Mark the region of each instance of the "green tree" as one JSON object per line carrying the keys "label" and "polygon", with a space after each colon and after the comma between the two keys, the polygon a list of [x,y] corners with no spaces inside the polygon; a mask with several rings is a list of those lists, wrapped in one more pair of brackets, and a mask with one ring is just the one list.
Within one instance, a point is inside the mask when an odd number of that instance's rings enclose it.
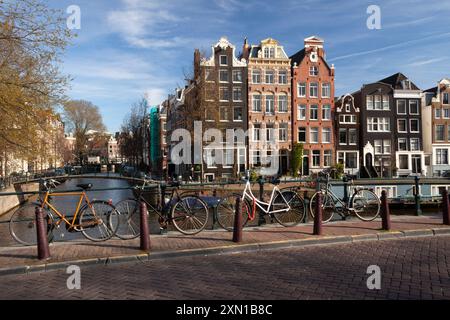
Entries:
{"label": "green tree", "polygon": [[302,166],[303,158],[303,144],[299,143],[295,143],[294,145],[291,153],[292,157],[291,161],[292,171],[294,177],[298,177]]}

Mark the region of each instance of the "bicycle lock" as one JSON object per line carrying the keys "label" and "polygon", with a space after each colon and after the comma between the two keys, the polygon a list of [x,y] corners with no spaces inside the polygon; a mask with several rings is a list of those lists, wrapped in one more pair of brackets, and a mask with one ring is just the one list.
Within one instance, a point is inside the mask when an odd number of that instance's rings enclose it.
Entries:
{"label": "bicycle lock", "polygon": [[48,227],[46,218],[44,217],[44,213],[42,207],[36,207],[35,211],[36,219],[36,230],[37,238],[38,260],[46,260],[50,258],[50,253],[48,240],[47,233],[47,227]]}

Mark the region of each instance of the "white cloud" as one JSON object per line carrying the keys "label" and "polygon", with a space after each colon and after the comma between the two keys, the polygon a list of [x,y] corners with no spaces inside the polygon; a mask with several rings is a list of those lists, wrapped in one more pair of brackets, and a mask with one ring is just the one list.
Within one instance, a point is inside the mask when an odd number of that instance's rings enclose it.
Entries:
{"label": "white cloud", "polygon": [[416,61],[407,65],[408,66],[416,67],[431,64],[437,62],[443,61],[449,58],[445,57],[440,57],[442,58],[437,58],[422,60]]}
{"label": "white cloud", "polygon": [[152,106],[154,105],[158,105],[166,99],[168,95],[167,90],[166,90],[162,88],[152,88],[146,90],[144,96],[146,98],[148,105]]}

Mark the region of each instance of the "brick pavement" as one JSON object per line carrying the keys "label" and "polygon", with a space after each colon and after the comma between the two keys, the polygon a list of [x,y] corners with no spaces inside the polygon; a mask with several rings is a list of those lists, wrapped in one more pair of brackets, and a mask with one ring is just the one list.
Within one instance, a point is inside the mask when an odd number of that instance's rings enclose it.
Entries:
{"label": "brick pavement", "polygon": [[[176,299],[180,300],[197,299],[284,299],[292,300],[303,299],[443,299],[450,300],[450,236],[413,238],[311,247],[301,247],[260,252],[244,253],[198,257],[179,257],[167,260],[154,260],[143,263],[112,264],[105,266],[81,267],[81,290],[67,290],[66,283],[68,276],[64,270],[16,275],[8,275],[0,277],[0,299]],[[367,277],[367,267],[375,264],[381,268],[381,290],[369,290],[366,285]],[[175,313],[175,310],[167,309],[166,314]]]}
{"label": "brick pavement", "polygon": [[[305,224],[290,228],[286,228],[275,225],[269,225],[259,228],[248,228],[244,229],[242,244],[237,245],[231,242],[232,233],[223,231],[204,231],[194,236],[185,236],[178,233],[171,233],[161,236],[151,236],[152,249],[150,255],[163,252],[176,254],[182,251],[197,249],[227,248],[238,249],[243,245],[275,243],[280,242],[280,247],[287,246],[293,241],[327,239],[327,237],[344,236],[354,236],[353,241],[359,237],[373,239],[378,233],[379,238],[401,236],[408,234],[414,235],[414,230],[422,230],[419,234],[423,235],[423,230],[427,230],[429,234],[433,234],[432,229],[442,229],[446,232],[450,232],[450,227],[444,226],[439,215],[417,217],[411,216],[393,216],[392,221],[392,229],[404,233],[388,233],[380,231],[381,221],[363,222],[355,219],[327,224],[323,226],[324,237],[312,236],[312,224]],[[86,241],[58,243],[50,245],[50,249],[52,257],[47,263],[55,263],[88,259],[109,258],[128,256],[134,256],[142,254],[139,249],[139,239],[128,241],[116,240],[100,243]],[[23,266],[36,266],[45,263],[36,259],[36,247],[7,247],[0,249],[0,270]]]}

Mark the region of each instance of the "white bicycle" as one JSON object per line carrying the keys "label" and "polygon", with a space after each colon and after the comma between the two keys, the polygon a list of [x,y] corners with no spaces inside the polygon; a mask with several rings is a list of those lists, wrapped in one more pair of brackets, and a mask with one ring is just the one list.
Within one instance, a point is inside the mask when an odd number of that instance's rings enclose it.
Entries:
{"label": "white bicycle", "polygon": [[220,226],[227,230],[232,231],[234,227],[236,197],[241,196],[241,209],[243,228],[249,221],[253,221],[256,217],[257,207],[263,215],[269,215],[274,218],[277,222],[286,227],[291,227],[296,225],[303,221],[306,213],[306,211],[303,199],[294,191],[287,189],[278,189],[279,179],[273,179],[270,183],[274,185],[269,202],[265,202],[259,199],[252,193],[250,181],[247,179],[242,195],[234,194],[221,199],[217,207],[216,214],[216,219]]}

